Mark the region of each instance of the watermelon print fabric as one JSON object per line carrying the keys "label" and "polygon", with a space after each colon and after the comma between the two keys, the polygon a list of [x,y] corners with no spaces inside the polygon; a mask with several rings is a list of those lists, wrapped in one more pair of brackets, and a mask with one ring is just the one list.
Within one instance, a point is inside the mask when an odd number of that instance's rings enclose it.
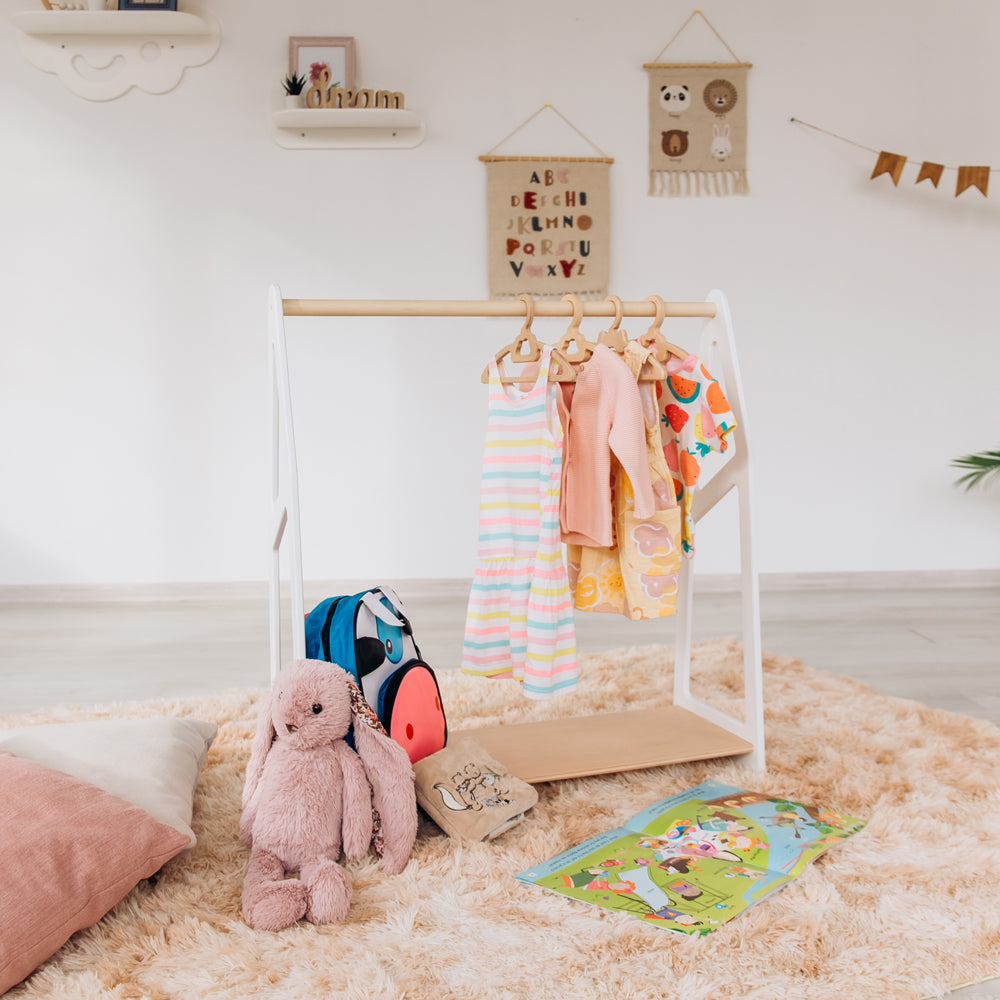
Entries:
{"label": "watermelon print fabric", "polygon": [[694,521],[691,510],[694,492],[697,488],[703,459],[712,451],[724,452],[728,446],[727,437],[736,426],[735,417],[718,381],[712,376],[696,355],[691,354],[682,360],[672,356],[667,362],[667,379],[658,384],[661,431],[664,455],[673,480],[675,495],[682,512],[682,548],[688,559],[694,554]]}

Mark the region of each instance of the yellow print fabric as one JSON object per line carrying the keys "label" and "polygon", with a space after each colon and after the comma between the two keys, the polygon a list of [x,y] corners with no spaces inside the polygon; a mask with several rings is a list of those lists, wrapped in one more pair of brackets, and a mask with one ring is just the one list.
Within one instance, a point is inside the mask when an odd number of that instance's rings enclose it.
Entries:
{"label": "yellow print fabric", "polygon": [[[664,455],[652,387],[642,386],[643,406],[651,415],[646,418],[646,450],[656,509],[649,519],[635,517],[633,489],[627,475],[616,462],[612,493],[614,538],[612,547],[567,546],[568,581],[574,592],[574,607],[578,610],[621,614],[634,621],[675,614],[681,567],[681,511],[676,502],[672,480]],[[631,343],[625,358],[632,368],[634,361]]]}

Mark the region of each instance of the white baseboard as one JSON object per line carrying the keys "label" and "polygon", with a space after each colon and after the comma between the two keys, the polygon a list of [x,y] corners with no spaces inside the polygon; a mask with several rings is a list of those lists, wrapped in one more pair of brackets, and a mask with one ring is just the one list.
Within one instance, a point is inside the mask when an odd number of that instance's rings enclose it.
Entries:
{"label": "white baseboard", "polygon": [[68,602],[91,603],[224,600],[267,600],[268,586],[266,582],[182,582],[115,584],[58,584],[0,585],[0,604],[47,602]]}
{"label": "white baseboard", "polygon": [[[928,590],[1000,587],[1000,569],[945,570],[863,571],[792,573],[760,573],[759,585],[761,592],[775,592],[804,590],[821,591],[866,590]],[[695,577],[695,592],[734,592],[739,590],[739,574],[709,574]]]}
{"label": "white baseboard", "polygon": [[[761,591],[782,591],[806,589],[817,590],[922,590],[1000,587],[1000,569],[983,569],[920,570],[806,573],[763,573],[760,577]],[[738,589],[738,577],[733,575],[734,584],[731,589]]]}
{"label": "white baseboard", "polygon": [[[175,583],[0,585],[0,604],[64,602],[85,603],[241,600],[267,602],[268,587],[266,581],[214,582]],[[799,590],[826,591],[851,590],[929,590],[1000,587],[1000,569],[786,573],[763,573],[760,577],[761,592]],[[424,597],[448,599],[468,596],[470,578],[428,578],[430,579],[307,581],[304,586],[306,605],[333,595],[354,593],[378,583],[390,584],[404,598]],[[735,574],[702,574],[695,577],[696,593],[729,593],[739,590],[739,576]],[[287,597],[288,589],[286,583],[282,589],[283,597]]]}

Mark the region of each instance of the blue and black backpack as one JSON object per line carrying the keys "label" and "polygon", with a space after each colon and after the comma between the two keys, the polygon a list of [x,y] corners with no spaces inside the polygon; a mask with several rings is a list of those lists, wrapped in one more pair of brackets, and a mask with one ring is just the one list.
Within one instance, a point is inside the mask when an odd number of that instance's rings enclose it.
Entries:
{"label": "blue and black backpack", "polygon": [[390,736],[406,749],[412,763],[444,748],[447,738],[447,725],[437,681],[433,671],[422,659],[401,601],[390,587],[382,585],[348,596],[339,596],[324,600],[305,617],[306,658],[336,663],[351,675]]}

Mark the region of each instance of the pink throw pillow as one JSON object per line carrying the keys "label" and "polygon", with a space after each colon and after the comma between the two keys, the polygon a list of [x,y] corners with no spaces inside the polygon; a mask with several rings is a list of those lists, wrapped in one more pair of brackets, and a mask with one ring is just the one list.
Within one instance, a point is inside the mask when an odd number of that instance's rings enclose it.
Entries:
{"label": "pink throw pillow", "polygon": [[58,950],[77,931],[93,924],[129,893],[139,881],[155,873],[167,861],[188,846],[189,838],[128,802],[69,775],[0,750],[0,995],[18,983]]}

